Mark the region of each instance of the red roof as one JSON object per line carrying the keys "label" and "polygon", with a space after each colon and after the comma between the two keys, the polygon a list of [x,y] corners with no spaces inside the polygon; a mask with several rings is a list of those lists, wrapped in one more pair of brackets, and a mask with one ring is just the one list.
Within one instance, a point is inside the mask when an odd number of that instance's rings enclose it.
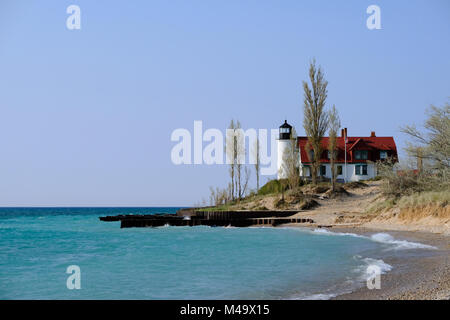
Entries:
{"label": "red roof", "polygon": [[[387,156],[397,159],[397,150],[394,139],[393,137],[348,137],[347,148],[347,163],[359,163],[369,161],[375,161],[380,160],[380,151],[387,151]],[[308,140],[307,137],[297,137],[298,144],[301,154],[301,159],[302,163],[311,163],[306,153],[305,146]],[[344,150],[345,150],[344,137],[337,137],[336,140],[338,153],[336,162],[344,162],[345,158]],[[321,142],[323,151],[321,158],[321,162],[329,162],[327,150],[328,150],[328,137],[324,137]],[[365,150],[368,151],[368,156],[367,160],[355,159],[355,151]]]}

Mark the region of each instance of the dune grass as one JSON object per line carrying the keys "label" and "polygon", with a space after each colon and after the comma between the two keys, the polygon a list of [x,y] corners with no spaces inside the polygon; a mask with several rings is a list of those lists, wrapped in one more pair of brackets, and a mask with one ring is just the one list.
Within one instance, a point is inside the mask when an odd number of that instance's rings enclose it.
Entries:
{"label": "dune grass", "polygon": [[415,193],[411,195],[402,197],[398,200],[398,206],[401,208],[411,208],[427,206],[431,204],[433,205],[444,206],[448,205],[450,202],[450,190],[445,190],[443,191],[426,191],[418,193]]}
{"label": "dune grass", "polygon": [[401,217],[412,216],[421,217],[429,215],[447,216],[449,211],[450,197],[450,190],[445,190],[441,191],[427,191],[419,192],[397,198],[390,197],[376,201],[367,209],[367,213],[378,213],[387,211],[395,207],[400,209]]}

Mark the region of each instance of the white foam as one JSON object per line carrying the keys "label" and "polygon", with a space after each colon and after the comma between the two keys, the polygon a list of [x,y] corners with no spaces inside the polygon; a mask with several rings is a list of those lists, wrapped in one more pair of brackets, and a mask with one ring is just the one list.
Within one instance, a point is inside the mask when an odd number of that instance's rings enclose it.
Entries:
{"label": "white foam", "polygon": [[[420,249],[436,249],[435,247],[416,242],[412,242],[405,240],[399,240],[386,233],[377,233],[370,236],[365,236],[352,233],[347,233],[333,232],[323,228],[313,229],[307,231],[317,234],[329,236],[348,236],[367,239],[379,243],[387,245],[389,250]],[[369,258],[369,257],[364,258],[360,256],[354,256],[354,258],[362,262],[354,271],[358,274],[354,284],[350,284],[350,287],[356,288],[360,282],[364,282],[378,274],[385,274],[393,269],[392,266],[380,259]],[[336,293],[323,293],[313,294],[303,297],[297,297],[297,299],[308,300],[327,300],[347,292]]]}
{"label": "white foam", "polygon": [[370,236],[370,240],[380,243],[388,244],[394,246],[390,249],[415,249],[419,248],[426,249],[437,249],[436,247],[428,245],[415,242],[405,241],[407,240],[396,240],[395,238],[390,235],[386,233],[377,233]]}
{"label": "white foam", "polygon": [[300,299],[303,300],[328,300],[339,295],[339,294],[335,293],[337,294],[313,294],[309,296]]}
{"label": "white foam", "polygon": [[354,270],[358,275],[356,278],[350,279],[345,282],[345,287],[338,288],[334,288],[334,290],[327,290],[330,291],[335,291],[332,292],[312,294],[305,296],[298,296],[293,299],[308,300],[328,300],[343,294],[349,293],[361,287],[361,283],[365,283],[369,279],[374,276],[378,274],[384,274],[392,270],[393,267],[380,259],[366,258],[357,255],[353,257],[360,262],[359,266]]}
{"label": "white foam", "polygon": [[374,270],[378,270],[383,274],[392,270],[392,266],[384,262],[383,260],[379,259],[367,258],[363,258],[362,261],[364,261],[366,265],[366,269],[365,274],[368,276],[372,275],[372,271]]}
{"label": "white foam", "polygon": [[313,230],[314,234],[315,233],[326,235],[341,236],[349,236],[361,238],[365,238],[379,243],[387,244],[391,246],[389,249],[399,250],[406,249],[437,249],[436,247],[420,243],[403,240],[397,240],[392,236],[386,233],[378,233],[374,234],[369,237],[356,234],[352,233],[347,233],[333,232],[326,229],[320,229],[322,228]]}
{"label": "white foam", "polygon": [[313,230],[313,233],[316,233],[325,235],[340,236],[350,236],[360,238],[367,238],[364,236],[352,233],[337,232],[333,232],[326,229],[320,228],[318,228]]}
{"label": "white foam", "polygon": [[360,274],[357,280],[364,282],[378,275],[384,274],[392,270],[393,267],[380,259],[376,259],[367,257],[368,258],[363,258],[357,255],[353,257],[363,263],[354,269],[354,271]]}
{"label": "white foam", "polygon": [[166,223],[167,224],[163,224],[165,225],[154,227],[158,229],[159,228],[164,228],[171,227],[170,224]]}

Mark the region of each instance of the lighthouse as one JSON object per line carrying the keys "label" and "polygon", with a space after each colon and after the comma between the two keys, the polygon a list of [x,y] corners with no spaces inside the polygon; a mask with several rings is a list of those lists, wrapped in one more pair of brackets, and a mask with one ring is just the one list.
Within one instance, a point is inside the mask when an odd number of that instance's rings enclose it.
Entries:
{"label": "lighthouse", "polygon": [[278,168],[277,166],[278,172],[278,179],[283,179],[287,178],[287,174],[282,170],[283,166],[283,155],[286,149],[290,147],[291,140],[292,134],[292,126],[287,123],[287,119],[279,128],[279,137],[277,141],[278,160],[277,162]]}

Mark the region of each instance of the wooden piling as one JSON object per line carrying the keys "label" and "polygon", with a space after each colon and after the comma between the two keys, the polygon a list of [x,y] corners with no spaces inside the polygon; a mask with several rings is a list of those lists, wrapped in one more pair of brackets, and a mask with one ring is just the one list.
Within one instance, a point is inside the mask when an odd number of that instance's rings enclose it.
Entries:
{"label": "wooden piling", "polygon": [[305,218],[293,218],[291,217],[299,211],[207,211],[197,211],[193,212],[183,208],[183,212],[188,214],[185,216],[178,214],[164,214],[142,215],[123,215],[100,217],[101,221],[121,221],[121,228],[140,227],[160,227],[165,225],[174,226],[195,226],[199,225],[216,226],[221,226],[246,227],[254,225],[268,225],[275,226],[288,223],[314,223],[313,219]]}

